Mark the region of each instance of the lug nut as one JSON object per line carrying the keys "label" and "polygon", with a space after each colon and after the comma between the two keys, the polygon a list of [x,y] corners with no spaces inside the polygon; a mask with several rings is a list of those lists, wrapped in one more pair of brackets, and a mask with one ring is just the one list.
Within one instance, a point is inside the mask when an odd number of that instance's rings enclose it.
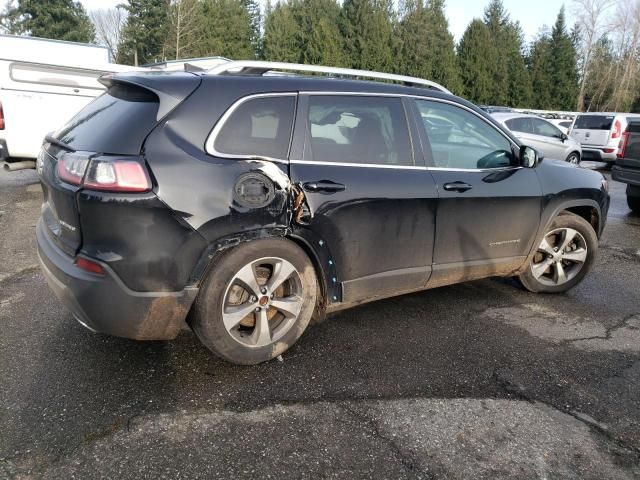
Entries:
{"label": "lug nut", "polygon": [[251,296],[250,299],[251,302],[256,302],[257,300],[258,299],[254,296]]}
{"label": "lug nut", "polygon": [[261,310],[261,308],[260,307],[256,307],[255,312],[260,312]]}
{"label": "lug nut", "polygon": [[261,287],[261,292],[262,294],[266,294],[267,293],[267,289],[263,287],[262,289]]}

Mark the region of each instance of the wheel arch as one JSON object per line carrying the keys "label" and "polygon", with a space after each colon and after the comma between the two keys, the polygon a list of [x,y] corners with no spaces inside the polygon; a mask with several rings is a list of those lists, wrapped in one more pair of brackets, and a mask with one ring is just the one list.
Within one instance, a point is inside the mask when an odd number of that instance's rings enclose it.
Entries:
{"label": "wheel arch", "polygon": [[594,228],[597,238],[600,238],[604,224],[603,223],[602,214],[600,206],[595,200],[587,199],[582,199],[578,200],[569,200],[555,205],[548,216],[543,216],[535,240],[532,245],[529,253],[519,272],[522,272],[529,264],[548,228],[556,217],[564,213],[573,214],[579,216],[587,221]]}

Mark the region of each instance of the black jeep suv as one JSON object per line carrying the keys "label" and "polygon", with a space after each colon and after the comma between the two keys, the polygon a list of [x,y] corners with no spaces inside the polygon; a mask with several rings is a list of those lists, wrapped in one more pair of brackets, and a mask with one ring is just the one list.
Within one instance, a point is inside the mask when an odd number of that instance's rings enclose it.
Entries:
{"label": "black jeep suv", "polygon": [[563,292],[579,283],[592,265],[609,206],[607,185],[601,174],[560,162],[542,160],[480,109],[431,82],[367,72],[336,70],[339,76],[372,77],[390,80],[383,82],[286,75],[270,70],[301,70],[303,66],[271,65],[264,62],[233,62],[210,73],[128,73],[102,77],[108,89],[57,132],[46,138],[37,166],[44,188],[44,204],[36,232],[42,268],[52,289],[86,328],[134,339],[173,339],[186,321],[209,350],[240,365],[258,363],[280,355],[300,337],[312,317],[377,299],[490,276],[517,276],[528,291]]}

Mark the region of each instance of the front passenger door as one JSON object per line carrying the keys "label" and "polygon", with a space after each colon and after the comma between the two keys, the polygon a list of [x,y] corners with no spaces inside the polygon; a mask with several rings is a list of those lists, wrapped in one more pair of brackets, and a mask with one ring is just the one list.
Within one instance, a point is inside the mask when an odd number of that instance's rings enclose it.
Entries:
{"label": "front passenger door", "polygon": [[517,147],[506,135],[481,115],[469,108],[446,101],[415,99],[418,124],[422,126],[423,142],[429,168],[438,189],[438,199],[432,273],[428,286],[437,286],[499,274],[508,274],[521,266],[530,250],[539,225],[541,209],[541,190],[535,169],[521,167],[514,151]]}

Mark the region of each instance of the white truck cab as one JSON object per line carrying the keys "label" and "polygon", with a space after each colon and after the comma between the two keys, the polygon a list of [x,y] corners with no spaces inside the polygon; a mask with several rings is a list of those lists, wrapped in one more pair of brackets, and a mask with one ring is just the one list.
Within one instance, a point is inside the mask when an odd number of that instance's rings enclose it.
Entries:
{"label": "white truck cab", "polygon": [[105,47],[79,43],[9,35],[0,35],[0,158],[8,161],[23,160],[34,160],[38,155],[44,136],[67,122],[73,115],[106,89],[98,80],[103,73],[127,71],[134,67],[109,63],[109,50]]}

